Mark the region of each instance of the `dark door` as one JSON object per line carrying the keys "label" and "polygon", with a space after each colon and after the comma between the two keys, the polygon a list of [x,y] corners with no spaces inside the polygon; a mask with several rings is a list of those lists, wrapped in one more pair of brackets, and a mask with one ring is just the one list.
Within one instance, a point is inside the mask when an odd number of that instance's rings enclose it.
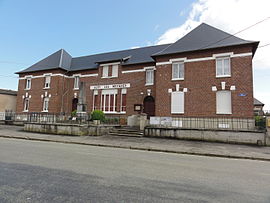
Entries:
{"label": "dark door", "polygon": [[72,111],[77,110],[78,99],[76,98],[75,97],[72,101]]}
{"label": "dark door", "polygon": [[148,118],[151,116],[154,116],[155,114],[155,102],[153,97],[152,96],[148,96],[144,98],[144,107],[143,112],[146,113]]}

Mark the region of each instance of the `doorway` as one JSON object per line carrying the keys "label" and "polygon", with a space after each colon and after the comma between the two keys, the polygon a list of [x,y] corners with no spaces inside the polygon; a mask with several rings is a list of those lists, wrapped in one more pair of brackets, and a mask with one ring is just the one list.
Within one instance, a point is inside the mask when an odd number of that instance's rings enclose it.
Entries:
{"label": "doorway", "polygon": [[148,96],[144,98],[143,108],[143,112],[147,114],[147,118],[150,118],[150,116],[155,116],[155,101],[153,97],[152,96]]}
{"label": "doorway", "polygon": [[72,101],[72,112],[75,110],[77,110],[78,100],[78,98],[74,98]]}

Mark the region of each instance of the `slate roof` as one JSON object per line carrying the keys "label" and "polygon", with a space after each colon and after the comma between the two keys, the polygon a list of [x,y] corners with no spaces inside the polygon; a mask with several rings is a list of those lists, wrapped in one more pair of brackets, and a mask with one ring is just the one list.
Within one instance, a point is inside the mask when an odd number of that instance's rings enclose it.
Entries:
{"label": "slate roof", "polygon": [[200,50],[215,48],[230,46],[236,45],[249,44],[254,43],[258,45],[258,42],[244,40],[240,38],[234,36],[230,34],[209,25],[204,23],[202,23],[197,27],[180,39],[163,50],[153,55],[153,56],[157,56],[170,54]]}
{"label": "slate roof", "polygon": [[264,106],[264,104],[255,98],[254,99],[254,105]]}
{"label": "slate roof", "polygon": [[11,95],[17,96],[17,91],[5,89],[0,89],[0,94]]}
{"label": "slate roof", "polygon": [[155,60],[150,56],[152,55],[170,45],[171,44],[164,44],[166,45],[161,45],[138,48],[120,51],[105,53],[99,54],[80,57],[72,58],[72,61],[70,70],[73,71],[87,69],[94,69],[98,67],[98,63],[103,63],[117,61],[121,60],[124,58],[128,58],[127,60],[122,62],[122,65],[127,65],[143,63],[155,62]]}
{"label": "slate roof", "polygon": [[76,71],[88,69],[97,69],[99,63],[104,63],[108,62],[121,61],[123,65],[128,65],[144,63],[155,62],[154,58],[157,56],[198,50],[216,48],[236,45],[249,44],[253,44],[253,55],[255,52],[259,42],[249,41],[238,38],[211,26],[203,23],[197,27],[190,32],[179,40],[172,44],[159,45],[125,50],[106,53],[92,55],[72,58],[66,51],[62,49],[56,52],[49,56],[26,69],[16,73],[18,74],[22,73],[33,72],[43,70],[47,70],[59,68],[63,69],[67,71]]}

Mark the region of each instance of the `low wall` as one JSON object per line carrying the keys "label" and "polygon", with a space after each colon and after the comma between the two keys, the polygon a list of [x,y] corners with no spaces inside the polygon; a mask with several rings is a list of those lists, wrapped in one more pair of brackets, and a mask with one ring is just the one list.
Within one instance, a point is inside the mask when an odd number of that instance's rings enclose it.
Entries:
{"label": "low wall", "polygon": [[251,144],[266,145],[265,133],[263,132],[252,132],[243,131],[213,130],[197,130],[168,127],[152,127],[147,126],[144,131],[144,136],[153,137],[163,137],[180,139],[193,140],[204,141],[223,142],[228,143]]}
{"label": "low wall", "polygon": [[25,123],[24,128],[25,131],[43,133],[53,134],[64,135],[88,136],[98,136],[107,134],[111,128],[115,127],[111,125],[84,125],[72,124],[52,123]]}

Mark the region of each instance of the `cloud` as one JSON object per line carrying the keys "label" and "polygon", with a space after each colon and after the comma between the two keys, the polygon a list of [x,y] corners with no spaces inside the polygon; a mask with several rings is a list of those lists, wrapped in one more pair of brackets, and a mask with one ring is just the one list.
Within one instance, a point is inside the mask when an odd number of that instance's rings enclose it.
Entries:
{"label": "cloud", "polygon": [[[204,22],[230,33],[233,34],[267,17],[270,17],[269,8],[270,8],[270,0],[260,0],[256,1],[252,0],[228,0],[224,1],[210,0],[199,0],[192,4],[192,8],[185,22],[177,27],[167,30],[164,34],[160,36],[156,42],[156,44],[161,44],[170,43],[174,42],[189,32],[201,23]],[[260,46],[266,44],[270,43],[270,18],[269,19],[251,28],[236,35],[241,38],[248,40],[260,41]],[[270,59],[269,55],[270,51],[270,46],[266,46],[257,50],[254,60],[254,68],[270,69]]]}

